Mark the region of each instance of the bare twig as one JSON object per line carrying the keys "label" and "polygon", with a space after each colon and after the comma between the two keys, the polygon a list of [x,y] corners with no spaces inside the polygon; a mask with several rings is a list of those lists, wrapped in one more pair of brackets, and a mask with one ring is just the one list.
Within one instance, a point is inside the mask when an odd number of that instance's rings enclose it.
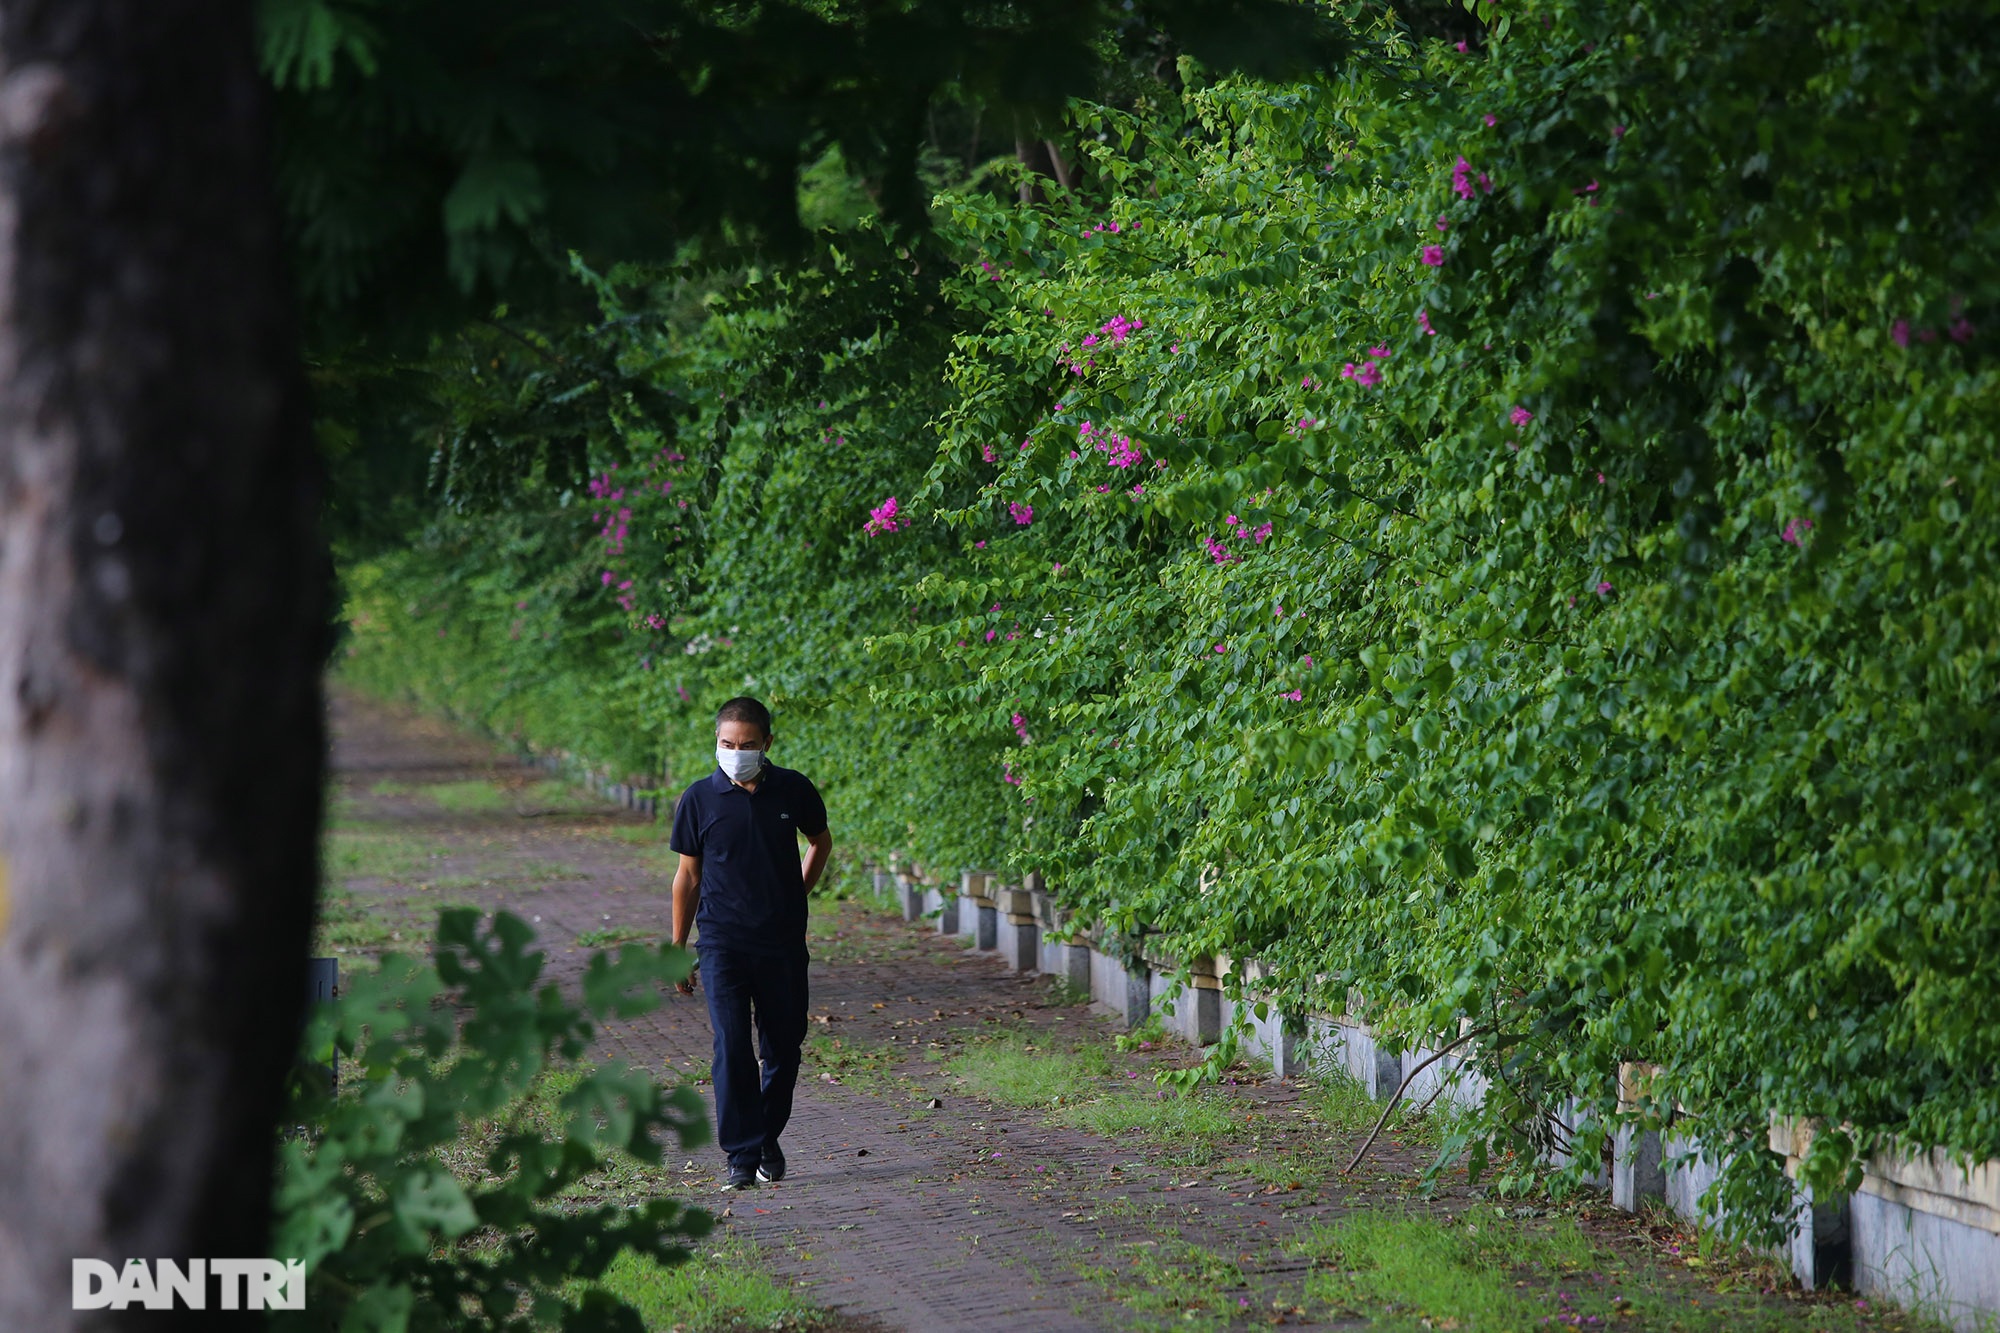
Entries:
{"label": "bare twig", "polygon": [[1491,1029],[1481,1027],[1468,1031],[1435,1052],[1409,1071],[1396,1090],[1374,1128],[1343,1172],[1350,1173],[1359,1165],[1376,1140],[1413,1080],[1425,1069],[1451,1052],[1479,1036],[1487,1034]]}

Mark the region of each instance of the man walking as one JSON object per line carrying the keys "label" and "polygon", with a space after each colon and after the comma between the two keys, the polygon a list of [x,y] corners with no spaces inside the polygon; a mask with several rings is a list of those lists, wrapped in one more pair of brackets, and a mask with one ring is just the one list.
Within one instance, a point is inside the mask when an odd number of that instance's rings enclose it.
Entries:
{"label": "man walking", "polygon": [[[806,776],[770,763],[771,714],[759,700],[740,696],[717,711],[716,771],[690,785],[678,800],[669,848],[680,855],[673,886],[673,942],[685,947],[692,927],[699,926],[696,975],[704,979],[714,1041],[712,1073],[719,1146],[728,1157],[727,1189],[783,1180],[786,1162],[778,1142],[791,1112],[807,1015],[806,901],[829,858],[832,843],[823,800]],[[801,865],[796,839],[805,836],[810,848]],[[752,1056],[753,1016],[762,1064]],[[678,986],[692,995],[694,976]]]}

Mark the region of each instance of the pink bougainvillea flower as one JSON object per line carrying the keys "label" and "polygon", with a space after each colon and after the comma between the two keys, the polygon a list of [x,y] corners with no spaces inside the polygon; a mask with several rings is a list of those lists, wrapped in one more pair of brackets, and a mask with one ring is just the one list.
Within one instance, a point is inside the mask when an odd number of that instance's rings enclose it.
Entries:
{"label": "pink bougainvillea flower", "polygon": [[1961,315],[1947,328],[1947,335],[1957,343],[1964,344],[1970,341],[1976,331],[1975,327],[1968,318]]}
{"label": "pink bougainvillea flower", "polygon": [[1213,652],[1217,654],[1224,654],[1228,651],[1226,645],[1222,643],[1216,643],[1213,647]]}
{"label": "pink bougainvillea flower", "polygon": [[985,635],[985,641],[990,643],[997,639],[998,631],[994,629],[989,629]]}
{"label": "pink bougainvillea flower", "polygon": [[987,544],[985,540],[980,540],[975,543],[975,549],[984,549]]}
{"label": "pink bougainvillea flower", "polygon": [[1378,385],[1383,377],[1380,364],[1372,360],[1356,368],[1353,378],[1356,382],[1364,387],[1372,388]]}
{"label": "pink bougainvillea flower", "polygon": [[1908,347],[1910,339],[1910,325],[1908,319],[1898,319],[1891,325],[1891,337],[1898,347]]}
{"label": "pink bougainvillea flower", "polygon": [[1314,664],[1314,660],[1311,655],[1304,655],[1301,660],[1303,666],[1310,669]]}
{"label": "pink bougainvillea flower", "polygon": [[1600,581],[1595,587],[1595,591],[1600,595],[1607,595],[1613,591],[1613,585],[1608,581]]}
{"label": "pink bougainvillea flower", "polygon": [[1422,246],[1421,259],[1423,264],[1433,267],[1442,267],[1444,263],[1444,252],[1441,246],[1433,244]]}
{"label": "pink bougainvillea flower", "polygon": [[1421,331],[1424,336],[1435,336],[1436,332],[1429,320],[1426,310],[1421,309],[1417,312],[1416,321]]}
{"label": "pink bougainvillea flower", "polygon": [[1385,359],[1391,355],[1391,348],[1385,343],[1368,348],[1367,353],[1370,358]]}
{"label": "pink bougainvillea flower", "polygon": [[1471,200],[1476,196],[1471,181],[1471,165],[1463,156],[1459,156],[1454,166],[1452,177],[1452,190],[1463,199]]}
{"label": "pink bougainvillea flower", "polygon": [[1621,138],[1627,133],[1627,126],[1621,124],[1617,124],[1612,127],[1612,133],[1615,138]]}
{"label": "pink bougainvillea flower", "polygon": [[1447,216],[1440,214],[1436,219],[1433,225],[1438,232],[1449,232],[1451,224]]}
{"label": "pink bougainvillea flower", "polygon": [[863,532],[869,535],[897,532],[900,527],[898,501],[892,496],[886,499],[883,504],[871,510],[868,523],[864,525]]}
{"label": "pink bougainvillea flower", "polygon": [[1468,42],[1462,39],[1455,43],[1455,49],[1460,53],[1468,53]]}
{"label": "pink bougainvillea flower", "polygon": [[1524,406],[1516,405],[1509,414],[1509,421],[1517,427],[1524,426],[1533,420],[1533,413]]}
{"label": "pink bougainvillea flower", "polygon": [[992,463],[996,461],[996,455],[992,444],[984,444],[981,448],[982,461],[988,463]]}
{"label": "pink bougainvillea flower", "polygon": [[1140,452],[1127,437],[1111,436],[1105,443],[1098,446],[1107,452],[1107,463],[1111,466],[1119,468],[1129,468],[1144,460]]}
{"label": "pink bougainvillea flower", "polygon": [[1798,546],[1803,546],[1803,535],[1812,529],[1814,523],[1808,518],[1796,517],[1788,521],[1781,534],[1781,541]]}
{"label": "pink bougainvillea flower", "polygon": [[1302,691],[1298,688],[1293,690],[1281,693],[1280,697],[1287,700],[1297,702],[1302,701]]}
{"label": "pink bougainvillea flower", "polygon": [[1494,114],[1489,112],[1482,115],[1482,121],[1485,126],[1490,128],[1497,125],[1497,118]]}
{"label": "pink bougainvillea flower", "polygon": [[1596,482],[1601,485],[1607,484],[1605,475],[1601,470],[1595,473]]}

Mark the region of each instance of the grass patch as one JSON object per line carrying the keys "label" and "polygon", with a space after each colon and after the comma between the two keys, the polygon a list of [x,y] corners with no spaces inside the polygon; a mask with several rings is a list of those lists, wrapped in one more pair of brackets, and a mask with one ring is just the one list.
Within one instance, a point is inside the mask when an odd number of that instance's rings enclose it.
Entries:
{"label": "grass patch", "polygon": [[1006,1032],[968,1046],[945,1063],[970,1094],[1004,1104],[1047,1109],[1055,1122],[1107,1137],[1136,1134],[1165,1143],[1194,1144],[1228,1133],[1232,1127],[1225,1098],[1203,1091],[1184,1094],[1162,1092],[1149,1081],[1137,1081],[1130,1087],[1121,1079],[1102,1045],[1068,1045],[1047,1035]]}
{"label": "grass patch", "polygon": [[1076,1266],[1078,1274],[1102,1287],[1130,1316],[1135,1327],[1160,1328],[1222,1329],[1241,1319],[1250,1306],[1244,1274],[1236,1262],[1166,1233],[1153,1240],[1122,1244],[1108,1262]]}
{"label": "grass patch", "polygon": [[1067,1100],[1078,1100],[1103,1094],[1096,1084],[1113,1072],[1106,1052],[1096,1047],[1071,1048],[1033,1039],[1018,1033],[1007,1033],[993,1039],[979,1041],[947,1061],[945,1070],[963,1080],[967,1091],[984,1099],[1020,1106],[1057,1107]]}
{"label": "grass patch", "polygon": [[1472,1333],[1529,1327],[1548,1314],[1609,1322],[1630,1306],[1623,1293],[1572,1281],[1551,1292],[1545,1282],[1550,1273],[1573,1272],[1601,1262],[1598,1251],[1569,1218],[1547,1228],[1530,1229],[1506,1223],[1489,1212],[1444,1222],[1425,1217],[1361,1214],[1331,1226],[1317,1226],[1287,1248],[1308,1257],[1314,1266],[1305,1286],[1305,1303],[1316,1313],[1371,1314],[1377,1327],[1386,1329],[1459,1328]]}
{"label": "grass patch", "polygon": [[1218,1097],[1199,1092],[1187,1094],[1161,1093],[1149,1088],[1142,1093],[1104,1098],[1061,1108],[1056,1116],[1059,1122],[1108,1138],[1135,1133],[1171,1143],[1193,1143],[1226,1135],[1233,1128],[1226,1107]]}
{"label": "grass patch", "polygon": [[[615,808],[609,801],[561,780],[545,779],[514,790],[510,798],[512,806],[521,814],[541,816],[558,815],[601,814]],[[656,822],[612,826],[620,832],[613,834],[637,842],[663,840],[670,830],[664,824]]]}
{"label": "grass patch", "polygon": [[439,810],[449,813],[489,813],[513,809],[514,802],[509,792],[491,781],[468,780],[456,782],[432,784],[421,789],[421,794],[427,797]]}
{"label": "grass patch", "polygon": [[447,853],[428,840],[399,832],[361,828],[336,828],[325,838],[323,854],[326,879],[331,883],[360,878],[405,882],[426,878]]}
{"label": "grass patch", "polygon": [[668,1268],[626,1252],[615,1259],[597,1285],[633,1306],[649,1333],[716,1333],[722,1329],[809,1330],[825,1322],[826,1314],[801,1298],[794,1290],[770,1276],[752,1244],[741,1238],[718,1233],[698,1243],[694,1254],[687,1262]]}
{"label": "grass patch", "polygon": [[831,1074],[843,1084],[878,1091],[888,1090],[896,1084],[892,1072],[900,1059],[894,1051],[871,1045],[855,1045],[828,1033],[820,1032],[809,1036],[804,1047],[804,1059],[816,1069]]}
{"label": "grass patch", "polygon": [[1518,1222],[1492,1209],[1477,1209],[1450,1218],[1367,1213],[1313,1228],[1286,1247],[1311,1262],[1303,1297],[1315,1317],[1367,1315],[1380,1330],[1458,1329],[1468,1333],[1494,1333],[1541,1326],[1729,1329],[1734,1333],[1859,1333],[1863,1330],[1928,1328],[1922,1318],[1883,1310],[1864,1315],[1840,1299],[1771,1299],[1740,1276],[1699,1269],[1676,1278],[1674,1268],[1649,1263],[1631,1264],[1626,1257],[1595,1244],[1569,1216],[1536,1223]]}
{"label": "grass patch", "polygon": [[575,941],[579,947],[600,948],[638,941],[651,942],[657,938],[656,934],[634,927],[612,927],[584,931],[578,934]]}
{"label": "grass patch", "polygon": [[354,895],[335,889],[330,889],[322,895],[312,948],[315,955],[322,956],[338,953],[378,952],[399,939],[400,929],[363,905]]}

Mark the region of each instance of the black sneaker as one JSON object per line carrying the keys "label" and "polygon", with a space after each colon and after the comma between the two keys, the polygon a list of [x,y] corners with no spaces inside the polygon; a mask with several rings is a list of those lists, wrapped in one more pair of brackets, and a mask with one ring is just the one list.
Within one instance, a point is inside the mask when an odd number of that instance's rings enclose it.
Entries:
{"label": "black sneaker", "polygon": [[748,1165],[731,1165],[723,1190],[737,1190],[754,1188],[758,1182],[761,1169],[754,1169]]}
{"label": "black sneaker", "polygon": [[778,1183],[784,1179],[786,1171],[786,1161],[781,1151],[774,1147],[764,1149],[762,1160],[755,1173],[758,1180],[767,1183]]}

